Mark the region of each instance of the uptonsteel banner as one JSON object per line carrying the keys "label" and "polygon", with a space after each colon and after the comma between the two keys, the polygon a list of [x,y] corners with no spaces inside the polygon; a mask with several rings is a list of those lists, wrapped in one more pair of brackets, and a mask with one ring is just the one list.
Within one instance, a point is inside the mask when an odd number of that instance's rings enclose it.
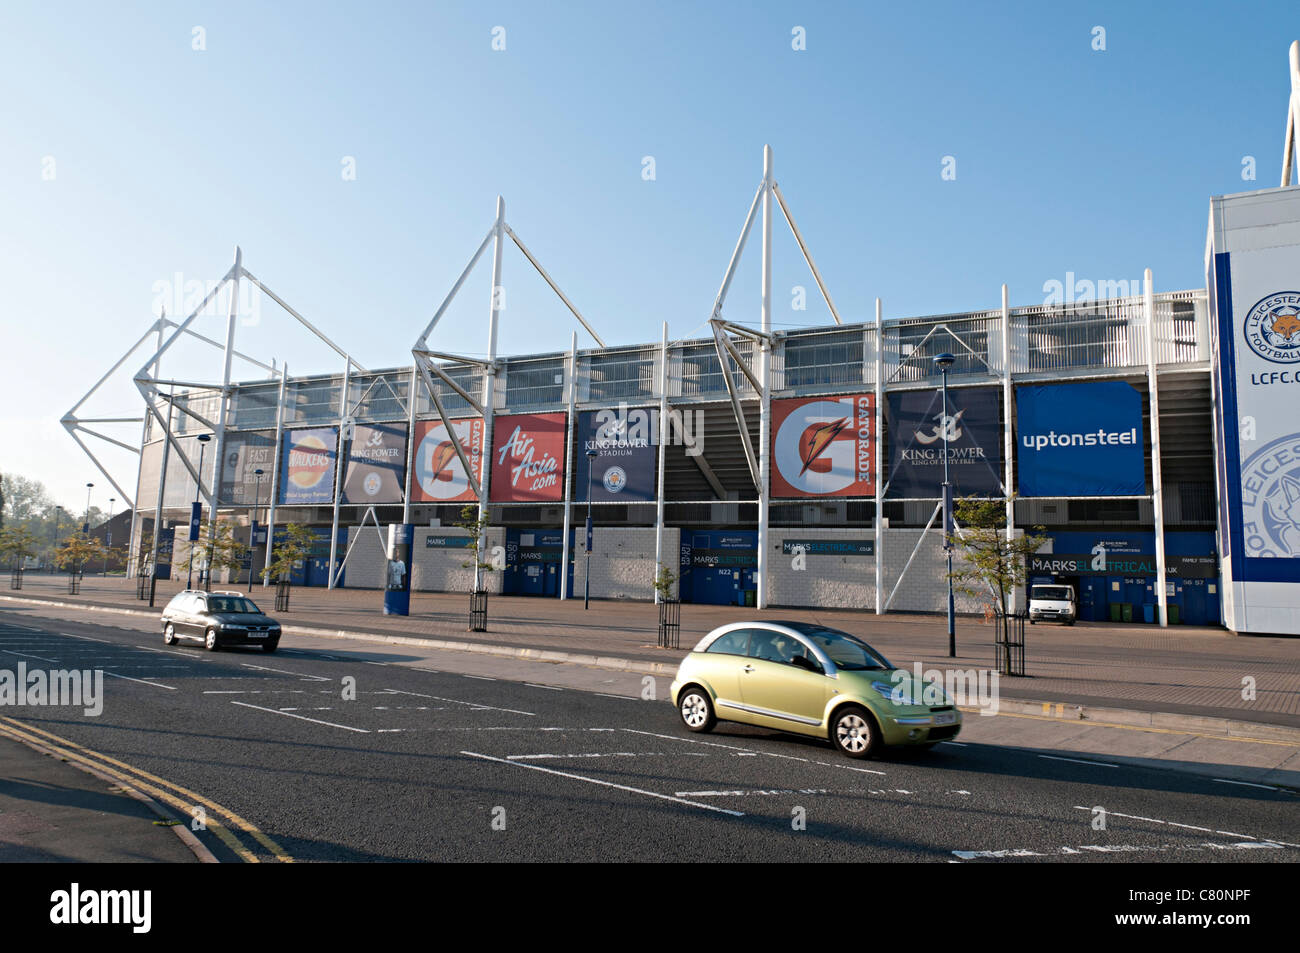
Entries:
{"label": "uptonsteel banner", "polygon": [[[656,500],[658,411],[651,408],[610,408],[580,412],[578,419],[573,500],[586,502],[589,483],[592,501],[616,501],[643,502]],[[586,455],[591,449],[597,453],[594,459]]]}
{"label": "uptonsteel banner", "polygon": [[887,497],[938,499],[943,493],[945,436],[947,441],[949,473],[955,495],[1001,496],[1002,440],[998,388],[949,388],[946,415],[940,389],[891,393],[888,398],[890,459],[890,474]]}
{"label": "uptonsteel banner", "polygon": [[876,443],[874,429],[874,394],[859,394],[839,397],[797,398],[772,401],[771,452],[772,456],[771,495],[775,498],[789,498],[874,495]]}
{"label": "uptonsteel banner", "polygon": [[[275,433],[241,432],[226,433],[219,500],[224,505],[251,506],[268,502],[274,467]],[[260,477],[255,473],[259,468],[263,471]]]}
{"label": "uptonsteel banner", "polygon": [[350,443],[343,490],[343,503],[367,505],[403,502],[407,441],[406,427],[401,425],[357,425]]}
{"label": "uptonsteel banner", "polygon": [[565,471],[563,463],[567,421],[566,412],[538,414],[508,415],[496,417],[494,423],[489,495],[492,502],[558,502],[563,496]]}
{"label": "uptonsteel banner", "polygon": [[332,504],[338,432],[336,427],[326,427],[285,431],[280,480],[279,499],[280,504]]}
{"label": "uptonsteel banner", "polygon": [[[476,497],[463,465],[441,420],[431,421],[418,421],[415,426],[416,445],[413,462],[412,500],[416,502],[450,503],[476,501]],[[476,481],[482,480],[485,429],[483,421],[479,417],[452,421],[454,435],[468,459]]]}
{"label": "uptonsteel banner", "polygon": [[1132,385],[1121,381],[1023,386],[1017,388],[1017,452],[1020,496],[1031,497],[1109,496],[1145,495],[1146,489],[1141,395]]}

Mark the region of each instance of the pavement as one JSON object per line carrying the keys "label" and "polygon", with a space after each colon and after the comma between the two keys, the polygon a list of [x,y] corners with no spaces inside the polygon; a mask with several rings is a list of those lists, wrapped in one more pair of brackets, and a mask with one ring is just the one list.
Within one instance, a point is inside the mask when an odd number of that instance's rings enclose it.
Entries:
{"label": "pavement", "polygon": [[55,752],[29,746],[0,727],[0,863],[33,862],[127,863],[142,862],[182,863],[200,861],[207,853],[193,837],[184,839],[173,830],[181,822],[143,793],[117,779],[81,768]]}

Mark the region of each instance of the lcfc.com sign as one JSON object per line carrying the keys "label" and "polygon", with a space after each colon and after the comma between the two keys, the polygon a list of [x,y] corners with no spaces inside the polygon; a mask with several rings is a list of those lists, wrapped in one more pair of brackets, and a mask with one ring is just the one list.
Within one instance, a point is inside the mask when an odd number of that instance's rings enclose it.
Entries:
{"label": "lcfc.com sign", "polygon": [[1100,496],[1143,495],[1146,491],[1141,393],[1125,382],[1111,381],[1052,385],[1028,385],[1016,388],[1020,495],[1027,497]]}

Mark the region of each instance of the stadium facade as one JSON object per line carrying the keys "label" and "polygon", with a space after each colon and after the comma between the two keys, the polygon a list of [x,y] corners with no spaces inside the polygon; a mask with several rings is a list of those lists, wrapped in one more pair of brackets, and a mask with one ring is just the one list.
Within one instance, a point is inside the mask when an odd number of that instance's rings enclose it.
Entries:
{"label": "stadium facade", "polygon": [[[1289,395],[1300,378],[1300,188],[1291,182],[1300,116],[1300,45],[1290,50],[1291,94],[1281,188],[1211,199],[1205,288],[1155,294],[1149,270],[1139,288],[1066,279],[1039,305],[999,309],[884,320],[879,299],[872,320],[843,322],[773,173],[771,151],[714,304],[708,337],[640,344],[608,347],[505,220],[503,201],[487,234],[412,349],[413,365],[366,370],[244,267],[241,257],[184,322],[161,317],[63,420],[71,433],[102,437],[78,411],[110,375],[156,337],[157,349],[133,377],[146,404],[134,498],[130,571],[168,575],[181,562],[202,521],[228,521],[253,551],[228,583],[261,573],[290,522],[311,528],[314,550],[293,571],[296,584],[392,589],[397,546],[402,589],[467,592],[477,581],[491,592],[561,598],[652,599],[665,568],[683,602],[941,612],[947,602],[942,490],[1002,501],[1009,533],[1040,532],[1047,541],[1030,560],[1029,582],[1070,582],[1078,592],[1080,619],[1225,625],[1237,632],[1300,633],[1300,444]],[[512,241],[597,344],[505,357],[497,355],[503,252]],[[240,282],[266,296],[339,355],[337,372],[299,377],[239,353],[235,341]],[[781,332],[771,325],[771,231],[779,209],[836,324]],[[492,265],[487,357],[479,360],[437,350],[437,324],[490,246]],[[754,326],[723,317],[728,290],[754,228],[761,232],[762,307]],[[222,352],[222,377],[205,384],[190,366],[171,367],[171,346],[188,335]],[[227,288],[230,304],[225,342],[197,336],[191,324]],[[467,506],[476,510],[493,571],[476,580],[473,534],[458,525]],[[261,379],[234,379],[236,358],[261,368]],[[989,600],[978,594],[959,597],[958,609],[977,612]]]}

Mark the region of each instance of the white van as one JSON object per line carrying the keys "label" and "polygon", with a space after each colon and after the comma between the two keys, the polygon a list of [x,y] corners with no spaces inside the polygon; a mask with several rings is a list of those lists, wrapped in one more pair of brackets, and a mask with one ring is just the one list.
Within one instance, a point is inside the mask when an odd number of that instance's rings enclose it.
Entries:
{"label": "white van", "polygon": [[1059,621],[1072,626],[1077,617],[1077,604],[1073,586],[1060,584],[1031,585],[1029,597],[1029,620],[1032,625],[1038,621]]}

